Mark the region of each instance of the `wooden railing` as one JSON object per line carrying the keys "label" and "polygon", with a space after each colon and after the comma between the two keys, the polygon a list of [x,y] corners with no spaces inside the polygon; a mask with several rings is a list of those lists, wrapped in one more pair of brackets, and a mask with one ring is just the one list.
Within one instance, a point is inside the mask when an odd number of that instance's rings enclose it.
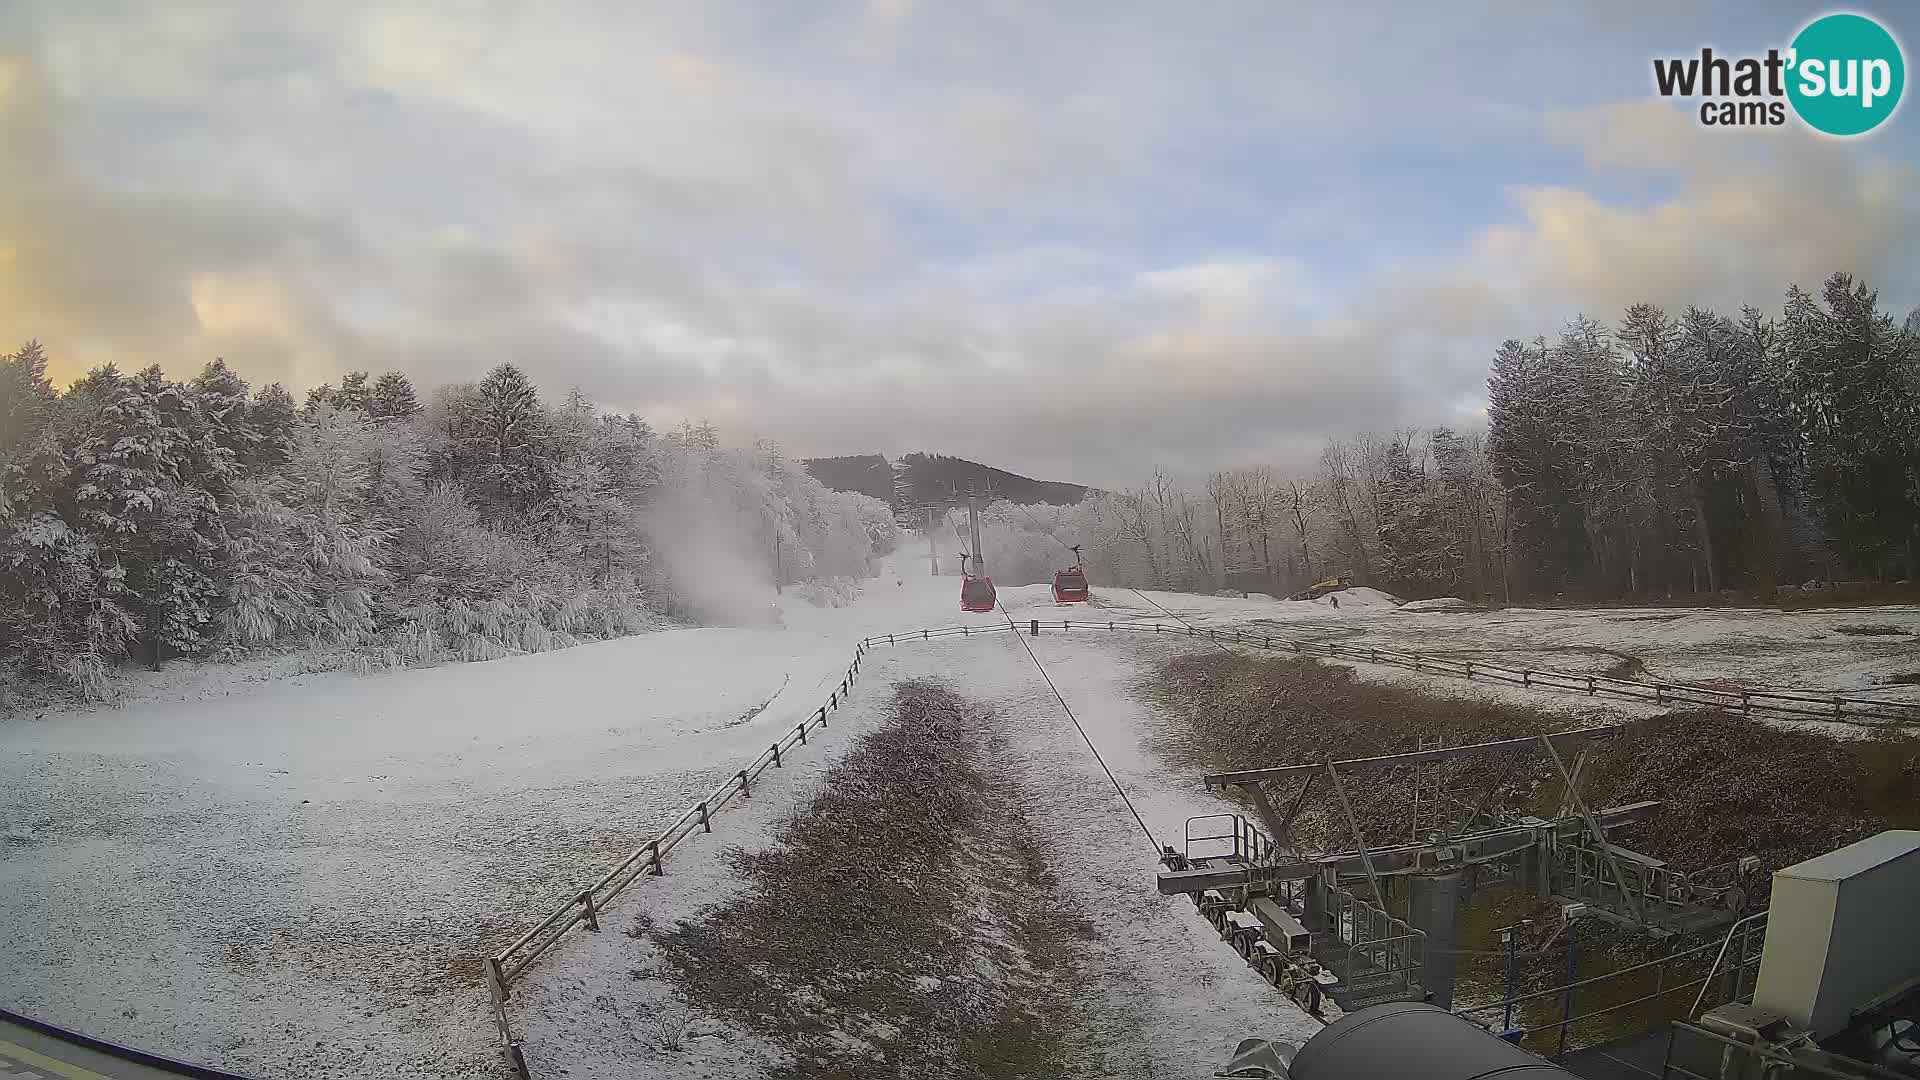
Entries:
{"label": "wooden railing", "polygon": [[642,876],[662,876],[667,855],[696,832],[712,833],[715,817],[733,798],[750,798],[753,783],[769,768],[779,768],[796,747],[807,745],[810,733],[827,726],[829,716],[847,700],[857,680],[868,648],[864,641],[857,646],[852,662],[827,701],[791,728],[702,799],[689,806],[660,833],[630,853],[594,883],[579,890],[541,922],[501,950],[484,958],[494,1014],[502,1043],[511,1061],[524,1076],[525,1070],[518,1043],[512,1033],[506,1006],[512,989],[535,961],[555,947],[573,928],[584,925],[589,931],[599,931],[601,915],[626,888]]}
{"label": "wooden railing", "polygon": [[1835,692],[1737,687],[1715,687],[1684,683],[1639,681],[1594,674],[1516,667],[1451,657],[1326,642],[1267,631],[1261,633],[1138,620],[1079,620],[1029,621],[1022,625],[956,626],[867,638],[863,644],[869,647],[956,636],[1046,630],[1066,632],[1098,630],[1177,635],[1224,644],[1397,667],[1421,673],[1580,693],[1587,696],[1644,701],[1663,706],[1698,705],[1751,715],[1789,716],[1868,726],[1920,724],[1920,701],[1903,701]]}

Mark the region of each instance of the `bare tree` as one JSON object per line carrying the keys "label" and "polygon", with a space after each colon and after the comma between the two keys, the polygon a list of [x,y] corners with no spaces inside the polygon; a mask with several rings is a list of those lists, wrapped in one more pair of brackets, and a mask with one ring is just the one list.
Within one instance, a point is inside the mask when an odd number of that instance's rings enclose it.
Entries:
{"label": "bare tree", "polygon": [[1361,485],[1356,455],[1339,441],[1330,438],[1321,456],[1321,489],[1328,507],[1340,530],[1355,572],[1363,583],[1371,580],[1371,568],[1365,528],[1362,523],[1363,514]]}
{"label": "bare tree", "polygon": [[1294,531],[1303,565],[1305,584],[1311,584],[1315,579],[1309,539],[1311,525],[1321,506],[1320,489],[1310,480],[1290,477],[1282,495],[1288,520]]}

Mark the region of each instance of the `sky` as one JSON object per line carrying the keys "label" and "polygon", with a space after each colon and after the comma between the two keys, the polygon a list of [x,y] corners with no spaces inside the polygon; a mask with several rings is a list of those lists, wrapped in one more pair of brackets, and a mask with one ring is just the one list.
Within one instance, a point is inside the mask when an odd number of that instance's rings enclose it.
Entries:
{"label": "sky", "polygon": [[[522,366],[554,400],[576,385],[606,409],[640,412],[662,426],[706,418],[734,442],[770,437],[796,457],[928,449],[1044,478],[1123,488],[1151,473],[1308,461],[1328,437],[1409,426],[1482,425],[1487,363],[1502,339],[1549,334],[1580,312],[1611,321],[1631,301],[1776,308],[1786,287],[1850,270],[1900,313],[1920,302],[1920,115],[1908,104],[1872,135],[1840,141],[1790,127],[1715,131],[1653,93],[1652,58],[1780,47],[1824,7],[1780,4],[1667,4],[1150,2],[473,2],[12,0],[0,6],[0,341],[42,340],[63,380],[105,361],[187,375],[218,355],[252,381],[304,389],[354,369],[405,371],[422,387],[477,379],[503,360]],[[1920,41],[1920,13],[1862,5],[1905,41]]]}

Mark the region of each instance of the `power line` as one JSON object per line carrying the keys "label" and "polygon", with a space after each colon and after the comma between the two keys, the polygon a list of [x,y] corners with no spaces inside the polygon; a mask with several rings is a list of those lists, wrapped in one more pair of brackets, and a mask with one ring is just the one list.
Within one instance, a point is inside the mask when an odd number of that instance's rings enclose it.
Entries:
{"label": "power line", "polygon": [[1140,828],[1156,858],[1163,851],[1149,828],[1068,703],[1025,638],[1003,604],[995,602],[1001,613],[1007,619],[1010,630],[1023,647],[1039,673],[1074,726]]}
{"label": "power line", "polygon": [[1024,504],[1010,503],[1018,508],[1027,516],[1030,521],[1041,528],[1049,538],[1053,539],[1069,550],[1074,552],[1077,558],[1079,553],[1070,545],[1059,539],[1052,529],[1032,514]]}

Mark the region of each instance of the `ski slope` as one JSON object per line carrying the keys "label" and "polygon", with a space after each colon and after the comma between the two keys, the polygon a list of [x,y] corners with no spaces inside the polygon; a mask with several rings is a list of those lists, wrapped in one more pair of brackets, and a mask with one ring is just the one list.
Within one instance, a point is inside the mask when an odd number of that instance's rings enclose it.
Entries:
{"label": "ski slope", "polygon": [[[861,636],[1033,618],[1236,625],[1427,651],[1480,650],[1565,668],[1631,655],[1660,677],[1851,687],[1916,667],[1910,636],[1849,637],[1837,627],[1877,623],[1920,632],[1916,609],[1792,613],[1672,610],[1401,612],[1378,596],[1295,602],[1095,588],[1094,606],[1058,609],[1044,584],[1000,589],[1006,615],[959,612],[958,584],[908,557],[843,609],[782,602],[785,630],[680,629],[468,666],[201,685],[200,696],[150,697],[110,709],[12,717],[0,731],[0,1005],[106,1037],[264,1077],[501,1076],[478,958],[526,928],[820,703]],[[1161,1033],[1184,1054],[1291,1013],[1178,903],[1151,896],[1152,855],[1118,805],[1011,636],[907,645],[875,659],[874,674],[953,673],[1000,708],[1033,763],[1032,790],[1063,793],[1040,814],[1078,868],[1062,878],[1101,928],[1113,1027]],[[1192,642],[1132,636],[1044,634],[1033,643],[1163,842],[1213,804],[1190,775],[1167,768],[1140,745],[1149,718],[1127,687],[1137,663]],[[624,934],[577,940],[541,962],[527,984],[528,1033],[593,1076],[633,1041],[594,1031],[568,990],[607,977]],[[628,894],[683,905],[699,901],[674,882],[726,886],[716,855],[727,843],[751,844],[859,732],[857,709],[705,839],[677,851],[669,881],[644,883]],[[1449,693],[1529,694],[1433,680]]]}

